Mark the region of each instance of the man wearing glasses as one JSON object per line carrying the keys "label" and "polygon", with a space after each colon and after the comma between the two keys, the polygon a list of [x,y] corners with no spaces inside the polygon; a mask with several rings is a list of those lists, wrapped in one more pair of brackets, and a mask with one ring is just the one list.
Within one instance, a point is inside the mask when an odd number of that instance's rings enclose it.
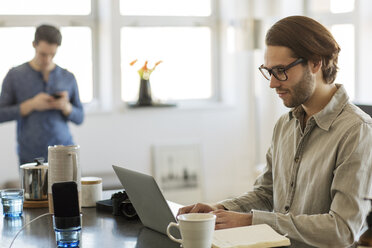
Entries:
{"label": "man wearing glasses", "polygon": [[222,201],[213,205],[200,203],[180,208],[179,214],[191,212],[214,212],[217,216],[216,229],[227,228],[266,223],[282,234],[288,234],[292,247],[351,247],[361,229],[369,210],[369,203],[362,198],[372,195],[372,119],[350,102],[344,87],[334,83],[338,69],[337,64],[340,48],[329,31],[315,20],[302,16],[293,16],[282,19],[272,26],[266,35],[266,46],[264,64],[259,67],[260,71],[290,111],[279,119],[274,128],[272,142],[266,157],[266,168],[256,181],[253,190],[235,198]]}

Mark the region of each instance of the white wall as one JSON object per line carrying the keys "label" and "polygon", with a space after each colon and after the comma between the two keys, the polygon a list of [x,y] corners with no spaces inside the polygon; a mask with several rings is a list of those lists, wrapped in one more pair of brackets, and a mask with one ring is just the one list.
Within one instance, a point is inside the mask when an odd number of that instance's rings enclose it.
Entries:
{"label": "white wall", "polygon": [[18,179],[18,158],[16,154],[16,127],[15,122],[8,122],[6,123],[0,123],[0,159],[1,157],[0,166],[0,186],[9,181],[13,180]]}

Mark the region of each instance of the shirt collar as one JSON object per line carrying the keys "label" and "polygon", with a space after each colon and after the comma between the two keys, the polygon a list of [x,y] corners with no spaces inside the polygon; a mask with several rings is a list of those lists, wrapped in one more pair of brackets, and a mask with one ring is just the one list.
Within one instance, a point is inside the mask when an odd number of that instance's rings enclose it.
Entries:
{"label": "shirt collar", "polygon": [[[55,63],[55,67],[48,73],[51,74],[55,73],[60,70],[60,67],[56,64]],[[41,72],[34,69],[30,64],[30,62],[25,62],[26,65],[27,63],[28,68],[32,71],[37,73],[41,73]]]}
{"label": "shirt collar", "polygon": [[[318,126],[326,131],[328,131],[330,127],[339,114],[341,113],[345,106],[348,102],[349,98],[345,89],[343,85],[339,84],[336,84],[337,90],[329,102],[322,110],[310,117],[314,119]],[[289,113],[289,121],[293,118],[299,119],[304,114],[304,110],[301,104],[300,106],[293,108]]]}

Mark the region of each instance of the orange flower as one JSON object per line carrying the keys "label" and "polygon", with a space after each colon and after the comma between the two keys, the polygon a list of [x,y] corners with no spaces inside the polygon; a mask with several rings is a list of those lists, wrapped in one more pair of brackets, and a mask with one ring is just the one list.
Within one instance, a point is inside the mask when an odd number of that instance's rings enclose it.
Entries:
{"label": "orange flower", "polygon": [[[150,76],[150,75],[161,62],[162,64],[162,61],[157,61],[152,69],[147,68],[148,61],[145,61],[145,62],[142,68],[139,69],[138,72],[142,80],[143,79],[148,80]],[[132,67],[137,61],[137,59],[133,61],[130,64]]]}
{"label": "orange flower", "polygon": [[129,64],[132,66],[138,61],[137,59],[133,61]]}

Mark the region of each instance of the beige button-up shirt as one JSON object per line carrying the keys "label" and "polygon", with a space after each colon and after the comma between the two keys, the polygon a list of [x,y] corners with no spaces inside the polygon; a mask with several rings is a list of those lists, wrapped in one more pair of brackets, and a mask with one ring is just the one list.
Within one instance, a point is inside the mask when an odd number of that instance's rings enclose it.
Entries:
{"label": "beige button-up shirt", "polygon": [[337,85],[338,89],[325,108],[311,117],[302,131],[301,124],[304,115],[304,111],[301,105],[281,117],[276,124],[273,134],[272,143],[266,155],[267,164],[263,174],[256,180],[253,191],[238,197],[220,202],[229,210],[246,212],[253,211],[253,224],[267,223],[278,232],[282,234],[287,234],[291,241],[291,247],[350,247],[355,241],[355,237],[360,230],[370,209],[370,203],[362,198],[372,195],[372,119],[358,108],[349,102],[347,94],[343,86]]}

